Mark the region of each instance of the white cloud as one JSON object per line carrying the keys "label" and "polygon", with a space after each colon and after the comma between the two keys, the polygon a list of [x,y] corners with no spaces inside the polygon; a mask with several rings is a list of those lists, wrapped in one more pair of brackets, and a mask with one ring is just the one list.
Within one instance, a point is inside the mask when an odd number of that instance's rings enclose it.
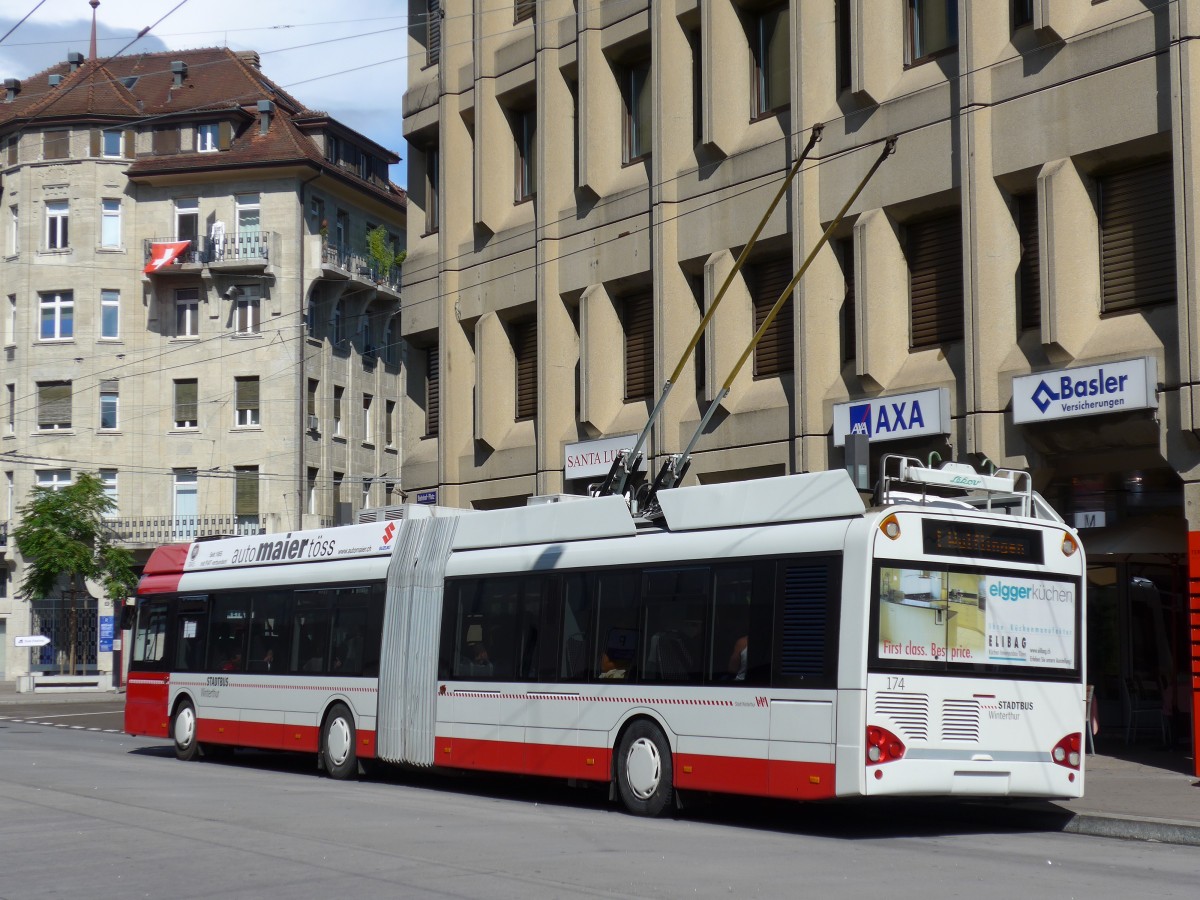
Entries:
{"label": "white cloud", "polygon": [[[402,134],[402,97],[406,86],[407,0],[339,0],[335,3],[306,0],[188,0],[125,53],[216,46],[259,51],[264,73],[310,108],[322,110],[403,156],[407,155]],[[0,45],[0,77],[24,77],[66,58],[71,49],[87,53],[92,12],[86,0],[49,0]],[[98,56],[118,53],[143,27],[151,25],[171,10],[178,0],[102,0],[98,9]],[[11,0],[0,17],[0,36],[11,28],[37,0],[21,0],[16,11]],[[392,169],[392,179],[405,184],[405,162]]]}

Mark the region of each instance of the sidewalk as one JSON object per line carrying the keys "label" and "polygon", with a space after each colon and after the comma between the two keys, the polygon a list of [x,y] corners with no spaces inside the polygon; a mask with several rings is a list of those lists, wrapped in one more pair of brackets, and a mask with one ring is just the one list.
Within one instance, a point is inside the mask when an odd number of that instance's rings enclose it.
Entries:
{"label": "sidewalk", "polygon": [[[1099,753],[1085,757],[1085,796],[1078,800],[1048,802],[980,802],[1008,815],[1015,814],[1046,818],[1046,827],[1079,834],[1200,846],[1200,778],[1192,774],[1192,756],[1183,748],[1164,750],[1147,743],[1127,745],[1119,740],[1099,743]],[[0,681],[0,715],[13,716],[24,705],[56,703],[124,703],[124,692],[102,691],[16,693],[15,684]]]}

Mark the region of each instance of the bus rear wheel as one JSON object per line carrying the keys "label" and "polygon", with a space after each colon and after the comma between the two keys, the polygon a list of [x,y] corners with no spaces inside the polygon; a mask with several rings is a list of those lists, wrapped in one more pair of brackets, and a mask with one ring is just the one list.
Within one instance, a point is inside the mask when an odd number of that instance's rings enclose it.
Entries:
{"label": "bus rear wheel", "polygon": [[632,814],[650,817],[660,816],[668,807],[674,797],[672,757],[669,744],[659,727],[642,719],[633,723],[625,732],[618,747],[616,764],[619,795],[626,809]]}
{"label": "bus rear wheel", "polygon": [[344,704],[338,703],[331,708],[326,717],[322,732],[321,748],[323,767],[330,777],[341,780],[348,779],[357,773],[356,742],[356,732],[352,715]]}
{"label": "bus rear wheel", "polygon": [[196,738],[197,730],[197,718],[193,703],[185,698],[177,707],[171,721],[171,732],[174,742],[176,758],[183,761],[190,761],[196,759],[200,753],[200,745]]}

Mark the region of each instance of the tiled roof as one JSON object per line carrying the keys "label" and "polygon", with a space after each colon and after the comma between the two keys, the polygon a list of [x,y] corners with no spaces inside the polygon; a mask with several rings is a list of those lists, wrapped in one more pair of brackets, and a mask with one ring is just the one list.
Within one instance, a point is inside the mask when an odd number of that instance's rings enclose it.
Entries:
{"label": "tiled roof", "polygon": [[[255,65],[229,48],[204,48],[84,61],[73,73],[66,61],[21,80],[21,89],[12,102],[0,102],[0,134],[43,124],[64,124],[73,120],[97,120],[128,119],[131,126],[186,121],[189,114],[209,113],[239,109],[236,126],[243,126],[226,151],[203,153],[187,153],[138,157],[127,170],[130,177],[167,172],[306,163],[335,173],[391,203],[406,206],[405,190],[389,182],[385,187],[362,180],[325,160],[314,142],[294,125],[292,117],[311,120],[325,114],[310,110],[264,75]],[[257,121],[257,102],[269,99],[276,104],[267,133],[262,135]],[[182,60],[188,68],[180,86],[175,86],[171,63]],[[58,85],[50,85],[50,76],[61,76]],[[249,124],[244,112],[253,115],[254,123]]]}

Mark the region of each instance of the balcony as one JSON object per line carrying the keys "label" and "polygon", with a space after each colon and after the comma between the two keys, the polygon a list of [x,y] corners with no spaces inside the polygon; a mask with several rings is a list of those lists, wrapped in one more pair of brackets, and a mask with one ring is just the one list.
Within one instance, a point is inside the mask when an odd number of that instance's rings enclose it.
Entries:
{"label": "balcony", "polygon": [[[198,267],[217,265],[224,269],[238,270],[242,268],[261,269],[270,262],[269,248],[275,233],[261,231],[216,237],[201,236],[191,240],[187,249],[170,264],[157,270],[158,274],[193,272]],[[149,239],[144,241],[144,263],[149,263],[152,255],[151,244],[176,242],[174,237]]]}
{"label": "balcony", "polygon": [[369,282],[378,288],[388,290],[398,296],[400,292],[402,268],[395,265],[384,271],[367,256],[326,241],[322,247],[322,262],[327,274],[336,274]]}
{"label": "balcony", "polygon": [[265,518],[228,515],[219,516],[192,515],[185,516],[113,517],[105,520],[110,539],[118,543],[155,546],[161,544],[186,542],[201,538],[257,535],[266,533]]}

